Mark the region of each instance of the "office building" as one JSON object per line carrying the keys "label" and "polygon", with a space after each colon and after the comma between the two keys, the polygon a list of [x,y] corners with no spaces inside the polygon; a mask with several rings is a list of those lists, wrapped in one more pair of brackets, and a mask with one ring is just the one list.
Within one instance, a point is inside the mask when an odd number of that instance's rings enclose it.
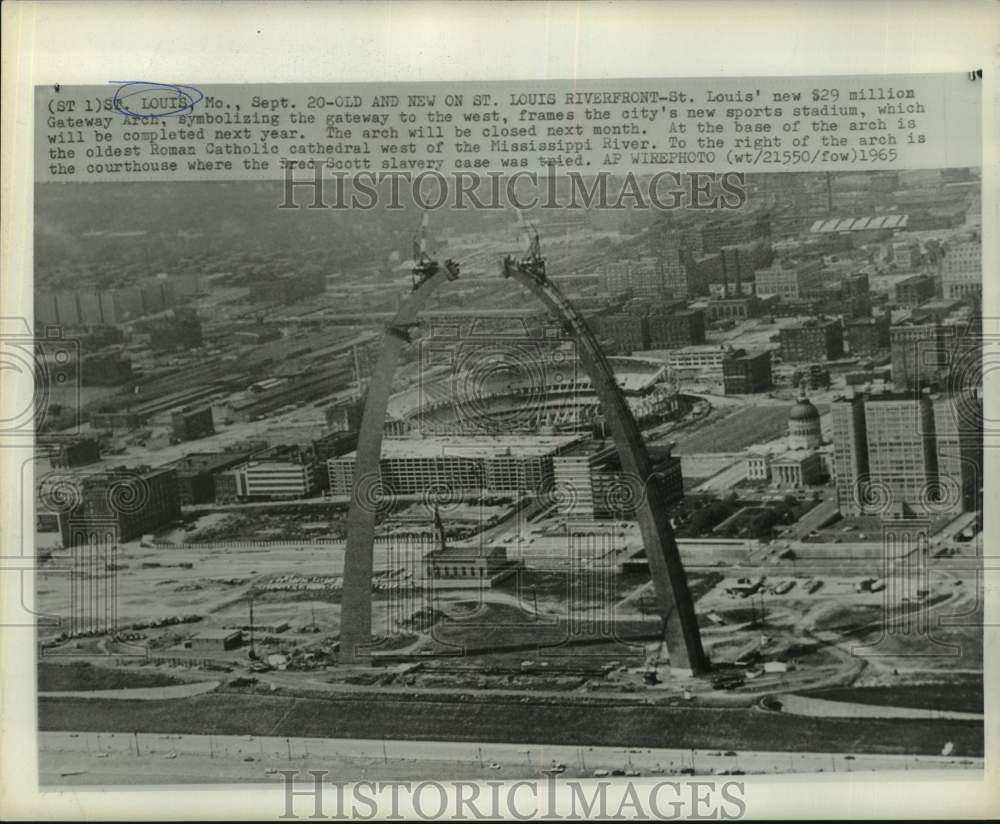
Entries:
{"label": "office building", "polygon": [[308,497],[319,490],[319,469],[316,464],[308,460],[299,460],[290,457],[252,460],[223,475],[231,475],[232,483],[216,484],[216,494],[233,494],[236,500],[242,501],[295,499]]}
{"label": "office building", "polygon": [[[635,517],[635,503],[642,498],[640,489],[631,487],[623,475],[617,450],[613,444],[603,441],[590,440],[578,443],[553,459],[554,486],[559,500],[559,512],[570,517],[585,519],[618,519]],[[680,458],[673,456],[669,447],[652,447],[650,451],[653,476],[663,490],[666,505],[670,505],[683,499],[684,493]]]}
{"label": "office building", "polygon": [[60,529],[65,547],[72,546],[72,539],[80,537],[81,527],[90,521],[114,525],[117,541],[128,541],[163,528],[180,516],[177,474],[172,467],[151,468],[144,466],[129,468],[124,466],[81,477],[80,504],[67,513],[60,515]]}
{"label": "office building", "polygon": [[934,297],[935,287],[933,279],[925,275],[913,275],[895,283],[895,301],[902,308],[915,307]]}
{"label": "office building", "polygon": [[871,357],[889,348],[890,344],[890,319],[888,313],[873,317],[856,318],[847,321],[844,328],[845,336],[850,355],[860,357]]}
{"label": "office building", "polygon": [[781,356],[784,362],[818,361],[833,360],[843,356],[843,339],[840,321],[832,318],[812,318],[799,324],[781,329],[779,335]]}
{"label": "office building", "polygon": [[[551,487],[553,476],[553,459],[564,452],[579,440],[578,436],[473,436],[464,438],[435,437],[388,439],[383,444],[379,471],[382,484],[393,494],[421,494],[430,489],[441,489],[457,496],[487,492],[536,492]],[[334,495],[350,495],[354,482],[355,452],[327,461],[330,491]]]}
{"label": "office building", "polygon": [[[178,493],[181,506],[187,506],[210,502],[217,499],[216,480],[224,473],[246,462],[252,453],[245,451],[237,452],[192,453],[171,464],[177,473]],[[228,500],[236,500],[235,477],[231,495]]]}
{"label": "office building", "polygon": [[703,345],[705,341],[705,324],[704,313],[700,310],[669,311],[652,309],[647,318],[648,348],[656,350],[666,350],[695,345]]}
{"label": "office building", "polygon": [[981,438],[981,405],[973,393],[937,397],[926,392],[918,396],[908,393],[869,394],[835,401],[832,409],[837,498],[841,511],[855,515],[877,515],[885,517],[906,517],[954,514],[976,508],[982,473]]}
{"label": "office building", "polygon": [[758,295],[777,295],[783,299],[791,299],[798,300],[816,292],[822,285],[824,280],[822,260],[818,258],[810,260],[785,260],[779,261],[768,267],[756,271],[756,291]]}
{"label": "office building", "polygon": [[944,390],[953,378],[966,386],[970,379],[980,380],[982,367],[982,335],[978,320],[963,313],[956,313],[941,322],[921,322],[913,318],[891,327],[890,334],[893,382],[897,390],[931,387]]}
{"label": "office building", "polygon": [[595,323],[599,337],[605,345],[605,350],[608,354],[629,355],[636,351],[649,349],[649,342],[646,315],[638,313],[619,312],[617,313],[598,316]]}
{"label": "office building", "polygon": [[943,294],[946,299],[964,298],[969,295],[981,295],[983,283],[982,256],[982,245],[979,239],[947,245],[942,264],[941,271]]}
{"label": "office building", "polygon": [[709,345],[682,347],[668,352],[668,367],[680,377],[703,377],[717,379],[722,379],[723,360],[730,350],[723,346],[713,344]]}
{"label": "office building", "polygon": [[791,379],[792,385],[801,387],[805,390],[820,390],[829,388],[831,384],[831,379],[830,370],[819,364],[813,364],[801,369],[795,369],[792,374]]}
{"label": "office building", "polygon": [[767,351],[751,354],[741,350],[734,350],[726,355],[722,362],[722,374],[725,394],[749,394],[766,391],[772,388],[772,364],[771,353]]}
{"label": "office building", "polygon": [[694,296],[697,292],[689,271],[691,266],[689,253],[676,241],[668,240],[661,248],[659,270],[660,268],[660,285],[663,292],[670,297],[677,299],[684,299]]}

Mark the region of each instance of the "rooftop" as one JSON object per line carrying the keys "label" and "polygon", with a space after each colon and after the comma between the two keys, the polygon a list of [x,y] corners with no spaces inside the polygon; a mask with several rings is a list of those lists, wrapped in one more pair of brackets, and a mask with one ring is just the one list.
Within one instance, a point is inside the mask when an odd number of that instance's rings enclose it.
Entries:
{"label": "rooftop", "polygon": [[[455,457],[475,459],[486,459],[508,455],[522,457],[539,457],[562,452],[580,439],[580,435],[548,436],[512,435],[508,436],[476,436],[461,438],[450,436],[416,438],[384,439],[381,455],[384,459]],[[351,452],[344,458],[354,458],[357,452]]]}
{"label": "rooftop", "polygon": [[202,471],[207,471],[241,462],[249,456],[250,452],[206,452],[204,453],[191,453],[176,461],[171,465],[180,473],[186,473]]}

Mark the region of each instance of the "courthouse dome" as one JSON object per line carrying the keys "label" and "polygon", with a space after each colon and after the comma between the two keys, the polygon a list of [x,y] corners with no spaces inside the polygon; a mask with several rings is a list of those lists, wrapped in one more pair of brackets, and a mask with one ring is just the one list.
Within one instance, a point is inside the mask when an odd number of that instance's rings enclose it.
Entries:
{"label": "courthouse dome", "polygon": [[792,407],[789,414],[789,421],[806,421],[819,420],[820,415],[816,407],[807,399],[803,397],[798,400]]}

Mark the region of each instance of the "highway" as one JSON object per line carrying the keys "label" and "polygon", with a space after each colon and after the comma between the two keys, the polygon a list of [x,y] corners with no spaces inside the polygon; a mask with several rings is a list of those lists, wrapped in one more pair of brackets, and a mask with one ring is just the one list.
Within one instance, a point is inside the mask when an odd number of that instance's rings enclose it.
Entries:
{"label": "highway", "polygon": [[646,778],[664,774],[701,774],[856,772],[917,770],[983,770],[983,758],[832,753],[802,753],[601,747],[552,744],[293,738],[276,737],[45,732],[40,734],[40,779],[43,784],[104,783],[113,780],[130,784],[178,782],[180,775],[199,775],[201,780],[283,781],[275,770],[299,769],[305,780],[312,781],[306,770],[327,769],[335,780],[366,778],[508,779],[543,777],[542,770],[560,764],[566,767],[563,778],[593,776],[596,771],[624,770]]}

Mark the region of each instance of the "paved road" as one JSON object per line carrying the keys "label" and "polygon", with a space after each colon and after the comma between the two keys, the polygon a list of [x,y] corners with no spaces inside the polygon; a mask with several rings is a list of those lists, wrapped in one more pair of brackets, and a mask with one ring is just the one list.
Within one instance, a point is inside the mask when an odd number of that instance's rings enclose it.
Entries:
{"label": "paved road", "polygon": [[199,775],[201,781],[210,781],[214,775],[245,780],[284,780],[280,775],[266,775],[265,770],[298,769],[308,781],[307,769],[329,769],[340,781],[379,773],[387,777],[472,777],[502,779],[541,777],[541,770],[560,763],[566,766],[564,777],[591,776],[595,770],[628,770],[647,776],[688,771],[693,767],[696,774],[714,774],[736,770],[748,773],[798,773],[933,769],[983,769],[983,759],[927,756],[763,752],[747,752],[553,745],[346,739],[293,739],[277,737],[75,733],[49,732],[40,733],[42,783],[101,783],[101,775],[127,777],[124,783],[167,783],[177,780],[176,771]]}

